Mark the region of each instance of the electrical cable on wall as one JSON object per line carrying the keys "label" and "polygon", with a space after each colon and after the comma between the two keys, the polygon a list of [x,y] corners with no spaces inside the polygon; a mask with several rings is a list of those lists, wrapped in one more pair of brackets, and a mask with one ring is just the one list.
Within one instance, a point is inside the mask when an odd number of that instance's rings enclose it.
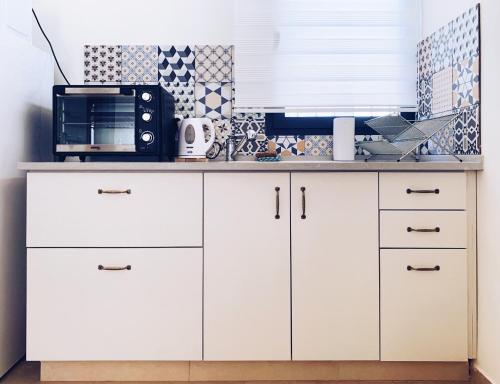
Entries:
{"label": "electrical cable on wall", "polygon": [[49,40],[39,21],[36,13],[34,9],[31,9],[37,24],[40,30],[47,42],[48,43],[57,66],[62,76],[68,85],[71,85],[65,75],[59,63],[50,40]]}

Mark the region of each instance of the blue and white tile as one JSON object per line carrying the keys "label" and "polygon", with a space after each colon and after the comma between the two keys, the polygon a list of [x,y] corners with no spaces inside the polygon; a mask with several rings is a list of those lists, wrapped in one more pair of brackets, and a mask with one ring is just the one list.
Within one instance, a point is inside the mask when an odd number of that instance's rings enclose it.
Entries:
{"label": "blue and white tile", "polygon": [[333,135],[305,135],[305,156],[333,156]]}
{"label": "blue and white tile", "polygon": [[158,62],[159,80],[166,82],[178,81],[181,82],[195,82],[195,54],[193,48],[185,45],[167,46],[163,45],[158,47]]}
{"label": "blue and white tile", "polygon": [[194,83],[186,82],[175,81],[169,82],[162,81],[160,81],[161,86],[165,89],[174,97],[175,103],[175,113],[180,115],[184,117],[184,118],[195,117],[195,102],[194,87]]}
{"label": "blue and white tile", "polygon": [[454,134],[455,138],[454,149],[455,154],[468,155],[477,155],[481,153],[480,126],[480,104],[476,104],[471,106],[463,108],[456,121],[454,128]]}
{"label": "blue and white tile", "polygon": [[305,135],[286,135],[284,136],[273,136],[269,137],[268,150],[271,151],[275,151],[283,157],[298,156],[305,156]]}
{"label": "blue and white tile", "polygon": [[432,96],[433,92],[432,81],[432,77],[428,78],[421,78],[418,83],[417,90],[417,99],[418,109],[417,116],[418,120],[422,120],[430,118],[432,111]]}
{"label": "blue and white tile", "polygon": [[158,84],[158,50],[156,45],[122,45],[122,62],[121,81],[125,84]]}
{"label": "blue and white tile", "polygon": [[195,83],[195,113],[197,117],[207,117],[213,119],[230,119],[232,114],[232,83]]}
{"label": "blue and white tile", "polygon": [[479,55],[480,51],[480,30],[479,3],[477,5],[469,9],[453,20],[453,33],[452,37],[453,47],[453,56],[454,62],[461,62],[469,58]]}
{"label": "blue and white tile", "polygon": [[369,152],[363,149],[357,145],[357,143],[362,142],[373,141],[377,141],[382,140],[382,136],[380,135],[355,135],[355,144],[354,142],[355,150],[355,154],[358,155],[369,155]]}
{"label": "blue and white tile", "polygon": [[431,53],[431,58],[433,71],[432,72],[433,74],[442,70],[448,67],[452,66],[453,60],[453,43],[452,39],[453,33],[453,22],[451,22],[446,25],[442,27],[431,35],[432,42]]}
{"label": "blue and white tile", "polygon": [[479,61],[479,56],[476,56],[468,58],[459,62],[455,63],[453,70],[453,83],[452,87],[453,99],[453,106],[458,111],[463,108],[476,104],[480,101],[480,84]]}
{"label": "blue and white tile", "polygon": [[233,47],[231,46],[215,45],[201,45],[195,47],[196,65],[196,82],[232,82],[233,77],[232,76],[232,55]]}
{"label": "blue and white tile", "polygon": [[93,84],[117,84],[121,83],[122,57],[122,47],[119,45],[84,45],[84,83]]}
{"label": "blue and white tile", "polygon": [[[249,128],[257,132],[257,134],[265,134],[265,113],[235,113],[231,119],[232,130],[235,135],[242,135],[246,133]],[[244,155],[254,155],[258,152],[263,152],[268,150],[268,140],[267,137],[263,140],[248,141],[244,147],[240,150],[239,154]]]}
{"label": "blue and white tile", "polygon": [[433,72],[431,52],[432,52],[432,39],[430,35],[428,37],[419,42],[417,47],[418,57],[418,78],[427,78],[431,76]]}
{"label": "blue and white tile", "polygon": [[453,82],[452,67],[448,67],[436,73],[432,77],[432,103],[431,112],[433,117],[436,117],[451,114],[453,109],[453,95],[452,88]]}

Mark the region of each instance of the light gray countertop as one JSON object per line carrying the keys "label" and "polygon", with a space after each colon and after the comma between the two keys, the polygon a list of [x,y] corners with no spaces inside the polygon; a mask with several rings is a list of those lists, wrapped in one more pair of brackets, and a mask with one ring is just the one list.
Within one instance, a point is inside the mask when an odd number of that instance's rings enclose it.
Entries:
{"label": "light gray countertop", "polygon": [[277,162],[238,161],[232,162],[217,161],[189,163],[169,162],[45,162],[24,162],[18,163],[18,170],[44,172],[55,172],[60,171],[64,172],[109,171],[125,172],[130,171],[171,172],[220,172],[225,171],[229,172],[250,171],[474,171],[483,169],[483,161],[482,156],[470,156],[461,161],[446,159],[429,161],[425,160],[419,162],[411,161],[358,161],[315,161],[311,160],[303,161],[294,160]]}

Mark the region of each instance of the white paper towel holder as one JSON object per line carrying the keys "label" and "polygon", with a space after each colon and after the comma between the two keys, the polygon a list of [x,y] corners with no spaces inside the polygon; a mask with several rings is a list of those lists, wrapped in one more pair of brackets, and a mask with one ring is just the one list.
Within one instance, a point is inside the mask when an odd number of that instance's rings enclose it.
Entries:
{"label": "white paper towel holder", "polygon": [[355,134],[355,117],[336,117],[333,121],[333,161],[355,161],[355,148],[354,144],[355,140],[354,134]]}

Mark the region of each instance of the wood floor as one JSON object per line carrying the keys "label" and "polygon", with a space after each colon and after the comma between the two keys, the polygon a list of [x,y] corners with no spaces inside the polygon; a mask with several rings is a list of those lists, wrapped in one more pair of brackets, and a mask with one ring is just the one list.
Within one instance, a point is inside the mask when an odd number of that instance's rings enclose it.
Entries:
{"label": "wood floor", "polygon": [[[5,376],[0,380],[0,384],[35,384],[40,383],[39,378],[40,364],[36,362],[29,362],[21,361]],[[460,384],[467,384],[467,381],[435,381],[437,382],[429,381],[362,381],[358,383],[368,384],[434,384],[449,384],[453,383]],[[342,384],[350,384],[357,383],[356,381],[337,381],[331,382],[325,381],[317,382],[307,381],[295,382],[304,384],[306,383],[325,384],[329,383]],[[264,384],[275,383],[273,384],[289,383],[291,382],[268,382],[260,381],[252,383]],[[91,383],[93,382],[78,382],[80,384]],[[225,384],[230,384],[226,380]],[[56,384],[56,382],[51,382],[51,384]],[[130,384],[132,382],[126,382],[126,384]],[[248,384],[251,382],[246,382],[243,384]],[[118,384],[120,382],[113,382]]]}

